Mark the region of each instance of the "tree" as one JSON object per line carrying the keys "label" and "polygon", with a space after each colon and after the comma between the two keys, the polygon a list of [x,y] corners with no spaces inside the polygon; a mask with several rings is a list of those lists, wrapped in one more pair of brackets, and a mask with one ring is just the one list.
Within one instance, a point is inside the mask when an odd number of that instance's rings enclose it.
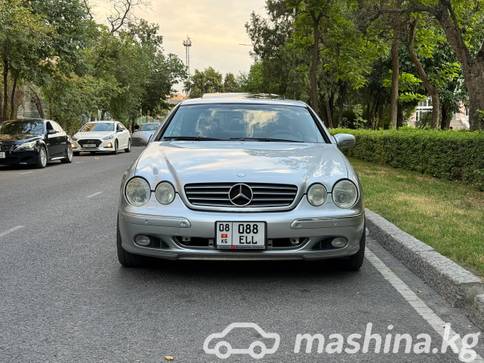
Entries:
{"label": "tree", "polygon": [[227,73],[224,78],[224,81],[223,86],[224,92],[238,92],[240,91],[240,87],[236,78],[234,74],[232,73]]}
{"label": "tree", "polygon": [[434,17],[440,25],[446,37],[448,43],[454,52],[462,67],[463,75],[469,98],[469,115],[470,129],[475,130],[484,129],[484,89],[482,85],[484,81],[484,4],[483,0],[437,0],[433,1],[421,0],[412,0],[405,2],[406,6],[398,7],[390,7],[386,4],[377,4],[378,14],[427,13]]}
{"label": "tree", "polygon": [[411,22],[409,29],[409,38],[408,47],[410,58],[415,67],[417,72],[425,87],[432,100],[432,119],[431,128],[438,128],[441,124],[441,107],[440,96],[438,88],[433,84],[419,59],[416,51],[415,42],[417,26],[418,20],[416,19]]}
{"label": "tree", "polygon": [[465,82],[469,95],[469,115],[470,129],[475,130],[484,129],[484,19],[484,2],[480,0],[472,2],[470,1],[463,1],[439,0],[436,6],[426,8],[430,13],[434,15],[441,25],[446,36],[449,44],[454,51],[462,66]]}
{"label": "tree", "polygon": [[[0,120],[6,120],[9,116],[15,114],[15,109],[14,98],[19,78],[22,72],[33,67],[38,68],[41,61],[46,59],[43,46],[45,41],[47,41],[50,30],[44,23],[44,19],[40,15],[32,13],[31,9],[24,6],[22,0],[7,0],[0,2],[0,55],[2,64],[3,82],[3,93],[0,116]],[[12,111],[9,114],[9,105]],[[10,79],[13,81],[10,87]],[[10,96],[9,89],[11,90]]]}
{"label": "tree", "polygon": [[186,88],[190,93],[190,97],[194,98],[199,97],[206,93],[212,93],[223,92],[222,74],[218,72],[211,67],[209,67],[202,71],[196,70],[189,83],[186,84]]}

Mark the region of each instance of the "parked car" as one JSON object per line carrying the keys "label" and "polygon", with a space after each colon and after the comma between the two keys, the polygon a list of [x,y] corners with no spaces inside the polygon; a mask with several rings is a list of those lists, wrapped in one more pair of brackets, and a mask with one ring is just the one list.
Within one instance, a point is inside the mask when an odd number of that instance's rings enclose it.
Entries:
{"label": "parked car", "polygon": [[57,122],[51,120],[35,119],[17,119],[19,120],[7,121],[0,124],[0,164],[6,165],[23,164],[32,165],[41,168],[45,168],[49,161],[59,160],[65,163],[71,163],[73,156],[73,150],[67,134]]}
{"label": "parked car", "polygon": [[331,136],[323,123],[307,104],[299,101],[240,98],[189,99],[177,106],[151,142],[123,177],[118,215],[117,246],[119,263],[126,267],[143,265],[143,255],[162,259],[243,260],[317,260],[337,257],[343,267],[350,270],[358,270],[363,263],[365,247],[365,220],[361,187],[356,173],[340,149],[352,147],[356,141],[352,135],[342,134]]}
{"label": "parked car", "polygon": [[140,125],[135,125],[135,131],[132,135],[132,146],[144,146],[148,144],[152,135],[157,131],[161,124],[160,122],[153,122],[149,123],[145,123]]}
{"label": "parked car", "polygon": [[115,121],[97,121],[95,122],[89,122],[83,125],[81,128],[72,138],[74,142],[73,147],[74,155],[78,155],[82,152],[89,152],[93,154],[97,152],[109,152],[115,154],[122,150],[129,153],[131,149],[131,135],[129,131],[121,122]]}

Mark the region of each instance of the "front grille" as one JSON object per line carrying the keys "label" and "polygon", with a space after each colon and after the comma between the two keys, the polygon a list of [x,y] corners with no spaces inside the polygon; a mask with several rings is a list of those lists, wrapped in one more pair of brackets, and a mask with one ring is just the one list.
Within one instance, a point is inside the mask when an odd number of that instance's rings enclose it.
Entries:
{"label": "front grille", "polygon": [[[279,207],[290,206],[293,202],[297,194],[298,189],[296,185],[280,184],[252,183],[242,183],[249,186],[252,190],[253,194],[253,198],[248,204],[242,207],[256,208],[263,207]],[[187,184],[185,187],[185,193],[188,200],[192,205],[202,206],[238,207],[231,202],[229,195],[229,191],[235,185],[240,183],[198,183],[196,184]]]}
{"label": "front grille", "polygon": [[78,143],[83,147],[87,144],[95,144],[97,148],[101,144],[101,140],[93,139],[82,139],[84,140],[79,140]]}
{"label": "front grille", "polygon": [[12,150],[14,147],[14,145],[10,144],[0,144],[0,151],[4,152],[8,152]]}

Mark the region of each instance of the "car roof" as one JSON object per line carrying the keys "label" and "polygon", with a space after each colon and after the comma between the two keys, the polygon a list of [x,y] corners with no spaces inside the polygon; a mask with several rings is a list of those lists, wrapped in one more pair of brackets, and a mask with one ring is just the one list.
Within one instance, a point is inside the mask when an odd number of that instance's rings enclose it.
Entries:
{"label": "car roof", "polygon": [[211,97],[209,98],[199,98],[189,99],[184,101],[180,103],[181,106],[188,105],[220,104],[249,104],[272,105],[295,106],[303,107],[307,107],[307,104],[301,101],[296,100],[276,99],[263,98],[251,97]]}
{"label": "car roof", "polygon": [[111,120],[100,120],[96,121],[89,121],[86,123],[116,123],[119,121]]}

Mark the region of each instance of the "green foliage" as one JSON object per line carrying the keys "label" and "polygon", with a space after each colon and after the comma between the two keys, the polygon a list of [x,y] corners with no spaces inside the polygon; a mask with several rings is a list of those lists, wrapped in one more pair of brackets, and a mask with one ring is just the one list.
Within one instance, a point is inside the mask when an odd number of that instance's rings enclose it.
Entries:
{"label": "green foliage", "polygon": [[231,73],[227,73],[225,76],[223,86],[224,92],[239,92],[240,90],[240,86],[235,76]]}
{"label": "green foliage", "polygon": [[356,136],[356,147],[348,151],[348,155],[367,161],[389,166],[411,170],[443,179],[458,180],[477,186],[480,190],[484,190],[484,166],[483,162],[484,148],[484,133],[480,132],[423,130],[419,129],[403,128],[399,130],[364,130],[332,129],[331,133],[350,133]]}
{"label": "green foliage", "polygon": [[222,78],[223,80],[222,74],[217,71],[211,67],[210,67],[202,71],[196,70],[190,81],[186,83],[186,88],[190,93],[190,97],[195,98],[200,97],[206,93],[214,93],[223,92],[223,87],[224,89]]}
{"label": "green foliage", "polygon": [[133,120],[140,114],[156,114],[166,107],[166,98],[171,94],[173,85],[186,79],[186,69],[180,59],[172,54],[164,54],[162,46],[162,37],[159,33],[159,27],[142,19],[129,22],[116,32],[110,32],[105,26],[97,24],[90,18],[85,3],[78,0],[0,0],[0,60],[6,78],[3,93],[8,95],[0,105],[4,105],[15,94],[13,84],[31,84],[41,89],[41,94],[47,103],[48,116],[55,119],[68,129],[75,129],[82,119],[87,119],[101,111],[102,117],[113,117],[124,121]]}

